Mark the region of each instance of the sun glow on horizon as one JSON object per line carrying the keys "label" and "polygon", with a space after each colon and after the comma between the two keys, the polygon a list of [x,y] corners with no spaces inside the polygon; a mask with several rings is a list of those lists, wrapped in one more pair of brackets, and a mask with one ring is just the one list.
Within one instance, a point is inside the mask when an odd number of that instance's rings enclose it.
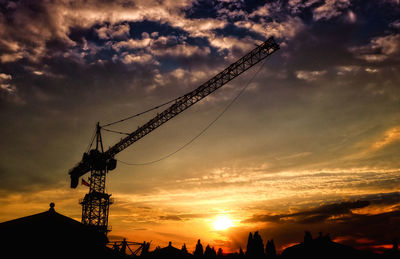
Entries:
{"label": "sun glow on horizon", "polygon": [[222,216],[218,216],[213,223],[213,225],[214,229],[218,231],[221,230],[225,230],[233,226],[233,221],[228,217],[224,215],[220,215]]}

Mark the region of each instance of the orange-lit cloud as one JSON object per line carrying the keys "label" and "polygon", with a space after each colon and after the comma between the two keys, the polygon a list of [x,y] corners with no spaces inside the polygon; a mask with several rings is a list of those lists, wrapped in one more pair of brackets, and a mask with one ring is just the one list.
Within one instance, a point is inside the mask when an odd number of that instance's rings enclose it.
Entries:
{"label": "orange-lit cloud", "polygon": [[378,150],[384,147],[400,140],[400,126],[396,126],[386,131],[383,136],[374,143],[372,144],[371,149],[374,150]]}

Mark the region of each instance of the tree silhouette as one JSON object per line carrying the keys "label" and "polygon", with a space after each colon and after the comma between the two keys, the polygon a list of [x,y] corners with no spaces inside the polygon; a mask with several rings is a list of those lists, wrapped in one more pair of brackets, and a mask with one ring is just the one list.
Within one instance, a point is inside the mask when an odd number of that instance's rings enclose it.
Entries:
{"label": "tree silhouette", "polygon": [[200,239],[199,239],[196,245],[196,247],[194,253],[195,256],[199,257],[203,256],[203,247],[200,241]]}
{"label": "tree silhouette", "polygon": [[253,245],[253,236],[251,232],[250,231],[248,238],[246,253],[246,255],[250,255],[248,254],[251,253],[253,249],[252,247]]}
{"label": "tree silhouette", "polygon": [[182,252],[186,254],[188,253],[186,246],[186,244],[184,243],[181,249]]}
{"label": "tree silhouette", "polygon": [[266,251],[266,256],[269,258],[275,258],[276,256],[276,251],[273,239],[267,241],[266,248],[265,253]]}
{"label": "tree silhouette", "polygon": [[209,258],[216,257],[216,253],[214,247],[211,248],[208,244],[205,250],[204,255],[204,256]]}
{"label": "tree silhouette", "polygon": [[304,244],[308,244],[312,242],[313,239],[311,233],[309,231],[305,231],[304,242]]}
{"label": "tree silhouette", "polygon": [[246,256],[253,258],[260,258],[264,256],[264,247],[262,239],[258,232],[259,231],[256,231],[253,236],[251,232],[249,234],[247,248],[246,252]]}
{"label": "tree silhouette", "polygon": [[239,253],[239,257],[244,257],[245,255],[241,247],[240,246]]}

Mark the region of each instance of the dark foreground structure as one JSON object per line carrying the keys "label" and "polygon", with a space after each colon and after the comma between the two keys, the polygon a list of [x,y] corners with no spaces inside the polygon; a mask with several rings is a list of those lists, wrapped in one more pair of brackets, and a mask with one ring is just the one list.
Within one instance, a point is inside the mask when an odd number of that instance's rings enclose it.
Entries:
{"label": "dark foreground structure", "polygon": [[174,247],[171,242],[164,248],[157,247],[153,251],[149,251],[150,243],[143,242],[140,250],[134,251],[129,248],[129,244],[140,244],[138,243],[125,241],[118,243],[110,244],[106,236],[93,228],[56,212],[52,202],[48,211],[9,221],[0,223],[0,258],[83,258],[87,259],[94,258],[131,258],[135,257],[148,258],[194,258],[241,258],[270,259],[280,258],[284,259],[311,258],[360,258],[367,259],[371,258],[394,259],[400,259],[400,255],[397,242],[394,242],[392,249],[388,250],[383,254],[375,254],[371,252],[361,251],[332,241],[328,235],[321,234],[314,239],[310,233],[306,232],[303,242],[285,249],[281,255],[276,254],[274,240],[268,240],[265,245],[258,232],[249,234],[248,242],[245,253],[241,248],[239,253],[226,254],[220,249],[216,250],[208,245],[204,248],[199,239],[193,254],[188,252],[185,245],[180,249]]}
{"label": "dark foreground structure", "polygon": [[54,203],[50,203],[50,210],[41,213],[1,223],[0,224],[0,244],[1,258],[107,258],[111,254],[106,245],[108,241],[105,236],[92,228],[70,218],[56,212],[54,208]]}

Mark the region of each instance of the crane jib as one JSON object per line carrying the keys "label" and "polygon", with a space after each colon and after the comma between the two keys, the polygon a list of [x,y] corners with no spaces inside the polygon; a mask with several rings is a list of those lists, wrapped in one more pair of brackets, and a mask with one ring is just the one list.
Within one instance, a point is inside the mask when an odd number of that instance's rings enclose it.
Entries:
{"label": "crane jib", "polygon": [[[192,91],[177,99],[176,102],[142,126],[124,138],[104,152],[106,160],[111,159],[117,154],[132,144],[145,136],[163,124],[204,98],[252,67],[279,49],[279,46],[271,36],[264,42],[209,80]],[[85,174],[91,170],[92,165],[83,159],[82,161],[69,171],[71,178],[71,187],[75,188],[79,182],[79,177]]]}
{"label": "crane jib", "polygon": [[279,45],[274,42],[273,38],[269,38],[269,39],[237,61],[215,76],[191,92],[186,94],[180,98],[172,105],[152,119],[147,123],[129,135],[107,150],[106,153],[112,157],[126,148],[152,131],[202,99],[221,87],[270,55],[275,51],[279,49]]}

